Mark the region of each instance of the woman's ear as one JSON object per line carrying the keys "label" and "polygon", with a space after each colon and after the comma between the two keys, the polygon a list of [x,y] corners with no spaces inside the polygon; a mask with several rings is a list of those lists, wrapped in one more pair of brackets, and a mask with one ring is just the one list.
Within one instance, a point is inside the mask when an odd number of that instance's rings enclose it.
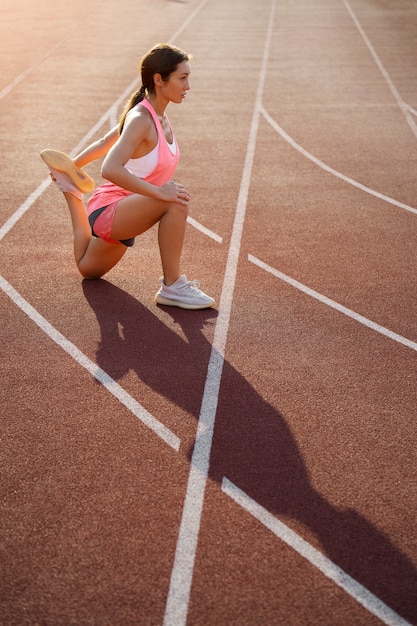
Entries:
{"label": "woman's ear", "polygon": [[163,82],[162,77],[160,73],[157,73],[153,75],[154,85],[157,86],[162,86]]}

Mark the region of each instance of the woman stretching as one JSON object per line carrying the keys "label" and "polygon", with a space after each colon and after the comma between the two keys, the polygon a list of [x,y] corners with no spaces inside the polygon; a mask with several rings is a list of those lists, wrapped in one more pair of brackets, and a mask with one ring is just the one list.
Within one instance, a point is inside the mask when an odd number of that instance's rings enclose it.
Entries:
{"label": "woman stretching", "polygon": [[[54,150],[45,150],[40,153],[49,168],[53,180],[64,194],[71,214],[74,237],[74,253],[77,266],[83,277],[93,279],[101,277],[117,263],[134,242],[134,238],[149,229],[159,221],[158,238],[163,274],[160,288],[155,296],[155,303],[189,309],[203,309],[213,306],[215,301],[199,289],[196,281],[189,281],[179,270],[190,197],[185,187],[172,179],[179,157],[179,148],[165,112],[168,102],[181,103],[189,88],[190,60],[186,53],[168,44],[160,44],[151,49],[142,59],[141,68],[142,86],[131,97],[121,117],[120,124],[101,139],[91,144],[73,160],[64,153]],[[102,173],[107,182],[98,187],[90,197],[85,211],[82,194],[94,190],[94,181],[79,168],[103,156]]]}

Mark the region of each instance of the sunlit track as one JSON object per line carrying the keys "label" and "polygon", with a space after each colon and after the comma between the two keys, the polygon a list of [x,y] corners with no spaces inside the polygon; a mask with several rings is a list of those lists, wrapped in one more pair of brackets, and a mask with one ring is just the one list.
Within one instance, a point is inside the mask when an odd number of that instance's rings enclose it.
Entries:
{"label": "sunlit track", "polygon": [[[77,379],[68,382],[67,369],[88,375],[87,388],[93,395],[99,388],[99,406],[92,407],[75,396],[73,405],[65,408],[68,414],[68,468],[58,455],[61,421],[57,417],[43,441],[38,442],[36,432],[43,433],[43,420],[23,411],[30,392],[35,405],[41,399],[42,376],[33,376],[33,390],[28,376],[19,377],[13,362],[11,372],[17,395],[5,407],[5,439],[17,451],[15,477],[13,461],[7,463],[5,505],[12,524],[6,543],[16,548],[16,568],[7,579],[27,585],[21,600],[7,590],[11,614],[21,608],[39,622],[62,624],[92,619],[135,626],[144,623],[163,623],[168,626],[198,623],[222,626],[283,623],[309,624],[334,622],[407,626],[415,623],[413,601],[395,606],[395,595],[387,593],[377,567],[371,575],[367,569],[367,549],[358,561],[359,577],[339,556],[349,549],[350,536],[339,553],[329,550],[321,535],[329,523],[324,517],[311,526],[295,513],[304,493],[297,482],[297,472],[304,468],[307,485],[314,485],[334,510],[352,512],[353,520],[363,519],[378,533],[393,541],[386,562],[413,558],[412,525],[401,527],[415,504],[406,479],[413,471],[408,463],[399,475],[401,459],[395,457],[397,440],[404,439],[404,449],[410,441],[408,396],[414,374],[410,366],[417,344],[309,287],[307,265],[304,284],[292,277],[297,271],[284,273],[260,259],[275,258],[280,227],[271,220],[266,234],[256,232],[256,219],[265,207],[267,216],[275,198],[257,177],[258,140],[261,155],[270,151],[272,176],[277,136],[317,167],[310,169],[315,182],[323,178],[322,170],[363,193],[365,208],[368,195],[381,201],[381,213],[412,228],[413,220],[392,207],[417,215],[417,209],[350,178],[314,156],[289,135],[262,103],[271,100],[269,73],[275,79],[276,64],[286,62],[271,56],[278,13],[297,20],[303,9],[269,0],[254,7],[249,0],[238,1],[235,8],[215,0],[190,0],[189,9],[179,0],[165,3],[172,10],[183,11],[181,25],[168,40],[203,56],[202,73],[210,92],[222,95],[210,105],[226,112],[226,122],[218,114],[219,129],[211,128],[218,145],[206,134],[204,98],[185,115],[193,128],[188,135],[196,144],[188,163],[202,159],[203,175],[215,180],[217,196],[201,199],[203,211],[210,211],[210,229],[190,216],[187,223],[205,237],[190,238],[189,258],[215,275],[214,283],[221,292],[218,309],[208,318],[148,307],[150,294],[143,287],[148,269],[140,268],[142,283],[136,284],[137,268],[130,259],[114,281],[95,281],[89,298],[67,271],[70,288],[57,286],[52,262],[52,272],[38,280],[36,260],[49,255],[46,238],[43,247],[37,243],[44,230],[29,211],[52,184],[49,177],[36,184],[36,175],[30,180],[33,191],[4,222],[0,234],[3,249],[16,257],[21,247],[24,263],[8,263],[4,254],[0,285],[7,329],[16,316],[17,347],[7,351],[20,364],[39,359],[30,328],[45,335],[42,363],[46,379],[50,346],[52,363],[58,351],[59,370],[50,371],[51,383],[57,377],[64,397],[67,383],[77,389]],[[287,318],[286,305],[301,293],[318,304],[314,309],[317,338],[326,322],[326,307],[341,314],[333,316],[341,337],[346,338],[346,317],[386,339],[384,350],[395,358],[406,384],[398,392],[398,407],[388,395],[396,382],[389,386],[389,369],[378,372],[387,385],[387,408],[379,417],[371,405],[369,430],[367,413],[356,415],[356,406],[364,408],[359,386],[353,377],[349,399],[336,397],[344,388],[329,392],[329,411],[325,403],[326,380],[318,390],[311,381],[312,398],[305,391],[314,357],[308,350],[320,350],[313,332],[297,367],[296,362],[299,341],[297,322]],[[210,66],[208,55],[222,45],[226,35],[229,40],[230,67],[240,71],[236,58],[245,58],[245,77],[253,88],[253,104],[248,98],[235,120],[244,154],[230,150],[235,139],[228,116],[236,104],[236,89],[228,91],[231,69],[224,74],[217,55]],[[363,104],[363,109],[398,107],[416,137],[415,108],[405,103],[360,22],[360,12],[354,13],[348,1],[344,0],[338,15],[343,30],[351,17],[396,103],[387,105],[374,100]],[[117,125],[118,110],[137,85],[137,77],[114,100],[100,118],[70,152],[74,157],[103,129]],[[106,417],[108,409],[103,394],[138,419],[110,415],[112,447],[101,446],[107,435],[91,416]],[[70,37],[71,33],[0,92],[0,99],[7,95]],[[287,284],[285,306],[272,310],[267,285]],[[368,437],[371,444],[357,477],[350,463],[350,458]],[[355,354],[343,354],[340,362],[349,365],[347,376],[366,376],[367,364],[356,364]],[[281,353],[272,322],[277,315],[283,315],[279,333],[289,329],[287,351]],[[63,590],[69,579],[78,584],[67,606],[55,595],[55,588]],[[30,505],[19,519],[19,496],[30,486]],[[81,484],[85,491],[76,491],[78,452],[85,455]],[[114,450],[121,473],[104,478],[106,465],[112,468]],[[40,575],[32,604],[26,600],[33,585],[33,566]],[[327,5],[317,12],[324,25],[335,9]],[[218,204],[218,196],[235,209],[232,217]],[[59,481],[74,475],[74,486],[65,491]],[[392,171],[387,167],[388,184],[399,176],[394,162]],[[38,541],[47,556],[50,547],[50,563],[35,552]],[[135,444],[130,452],[115,444],[130,439]],[[305,309],[302,331],[307,333],[312,326]],[[70,542],[61,550],[56,538],[67,534]],[[207,247],[207,259],[202,258],[195,239]],[[295,476],[293,489],[291,473],[278,472],[286,463]],[[295,532],[280,520],[287,519],[302,531]],[[40,452],[31,457],[30,436]],[[61,507],[56,523],[51,514],[59,502]],[[210,157],[207,165],[203,160],[206,140]],[[25,564],[33,558],[30,573],[25,579]],[[47,301],[37,308],[32,304],[46,295]],[[41,467],[50,446],[49,467]],[[60,572],[59,586],[48,573]],[[287,249],[287,267],[300,261],[290,257]],[[86,410],[86,427],[77,429],[77,418],[81,424]],[[362,105],[356,101],[351,106],[354,116]],[[387,453],[378,466],[378,448]],[[328,528],[346,528],[333,519]],[[201,385],[201,395],[197,401],[192,392]],[[262,191],[262,197],[251,195],[252,187]],[[223,170],[230,169],[230,179],[222,179]],[[326,465],[326,455],[334,454],[333,462]],[[46,400],[56,404],[59,392]],[[394,496],[383,482],[394,485]],[[312,137],[312,145],[321,140],[319,134]],[[98,576],[95,564],[105,564]],[[57,253],[65,258],[56,245],[50,257]],[[136,8],[129,4],[128,11],[136,16]],[[221,23],[227,24],[226,34],[220,32]],[[9,337],[3,336],[5,349],[9,347]],[[341,459],[337,458],[337,445],[342,447]],[[35,248],[31,255],[31,238],[35,237]],[[80,577],[88,571],[87,585]],[[255,18],[249,29],[248,14]],[[46,210],[42,205],[40,213],[45,220]],[[195,77],[202,70],[196,62]],[[109,587],[100,586],[108,577]],[[196,197],[200,197],[196,175]],[[36,293],[43,280],[46,287]],[[25,542],[30,533],[30,550]],[[277,280],[265,279],[265,272]],[[373,422],[379,434],[371,432]],[[393,515],[386,522],[384,512]],[[334,448],[329,435],[334,432]],[[210,247],[209,239],[219,245]],[[395,343],[409,350],[399,350]],[[327,244],[324,231],[323,249]],[[279,506],[282,497],[284,513]]]}
{"label": "sunlit track", "polygon": [[12,81],[7,85],[0,91],[0,100],[7,96],[14,88],[22,82],[29,76],[43,63],[50,57],[73,35],[76,31],[75,29],[68,34],[62,39],[49,49],[47,53],[37,61],[25,70]]}

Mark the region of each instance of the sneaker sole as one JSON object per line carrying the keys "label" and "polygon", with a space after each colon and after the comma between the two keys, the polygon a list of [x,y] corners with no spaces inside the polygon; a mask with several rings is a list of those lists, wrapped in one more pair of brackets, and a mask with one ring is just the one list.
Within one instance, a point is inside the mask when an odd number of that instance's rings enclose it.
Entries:
{"label": "sneaker sole", "polygon": [[188,304],[177,300],[169,299],[159,295],[156,295],[154,299],[155,303],[157,304],[169,306],[176,306],[176,307],[188,310],[200,310],[213,307],[215,305],[215,301],[205,304],[197,305]]}
{"label": "sneaker sole", "polygon": [[70,180],[73,185],[83,193],[88,193],[94,190],[95,184],[92,178],[91,178],[79,168],[67,154],[56,150],[46,149],[39,154],[47,165],[49,167],[65,174]]}

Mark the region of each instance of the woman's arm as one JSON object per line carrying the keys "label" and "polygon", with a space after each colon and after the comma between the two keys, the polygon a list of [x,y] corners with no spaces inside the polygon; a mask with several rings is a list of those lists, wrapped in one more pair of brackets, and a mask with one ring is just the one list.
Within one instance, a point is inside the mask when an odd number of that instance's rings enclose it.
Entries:
{"label": "woman's arm", "polygon": [[116,126],[100,139],[92,143],[81,152],[73,159],[78,167],[82,167],[91,162],[105,156],[116,142],[119,136],[118,126]]}
{"label": "woman's arm", "polygon": [[147,112],[137,114],[125,123],[122,135],[119,137],[117,142],[112,147],[105,158],[101,169],[101,173],[104,178],[112,182],[118,186],[129,191],[143,195],[161,199],[161,188],[149,183],[138,177],[130,173],[124,166],[143,145],[148,146],[153,128],[153,123]]}
{"label": "woman's arm", "polygon": [[190,196],[184,186],[173,181],[169,181],[160,187],[150,183],[132,174],[125,168],[125,164],[131,159],[147,153],[154,147],[153,143],[157,140],[156,131],[150,115],[146,112],[140,112],[133,116],[126,122],[121,135],[109,151],[102,164],[101,173],[103,177],[118,186],[131,192],[168,202],[175,202],[186,206],[190,200]]}

